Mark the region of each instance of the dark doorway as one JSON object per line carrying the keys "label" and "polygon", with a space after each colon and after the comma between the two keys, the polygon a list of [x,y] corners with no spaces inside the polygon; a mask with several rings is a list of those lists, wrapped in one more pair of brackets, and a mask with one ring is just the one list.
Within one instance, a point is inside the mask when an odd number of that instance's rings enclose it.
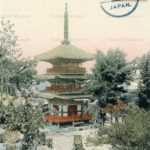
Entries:
{"label": "dark doorway", "polygon": [[68,108],[68,116],[77,115],[77,105],[69,105]]}

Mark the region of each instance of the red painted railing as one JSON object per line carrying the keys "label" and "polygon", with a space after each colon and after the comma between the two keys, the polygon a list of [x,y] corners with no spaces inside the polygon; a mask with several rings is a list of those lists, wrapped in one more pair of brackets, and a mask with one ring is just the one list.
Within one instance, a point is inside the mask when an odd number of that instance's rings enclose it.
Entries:
{"label": "red painted railing", "polygon": [[57,123],[64,123],[69,122],[84,121],[88,121],[92,119],[91,115],[87,114],[82,114],[84,115],[79,115],[65,116],[61,116],[49,115],[45,115],[45,120],[46,122]]}

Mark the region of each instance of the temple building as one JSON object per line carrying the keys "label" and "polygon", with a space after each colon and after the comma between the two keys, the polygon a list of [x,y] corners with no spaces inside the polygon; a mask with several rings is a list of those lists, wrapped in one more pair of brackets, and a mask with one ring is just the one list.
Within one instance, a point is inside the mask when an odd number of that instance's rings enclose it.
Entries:
{"label": "temple building", "polygon": [[64,39],[61,44],[57,47],[40,55],[36,57],[39,61],[44,61],[49,63],[52,64],[52,68],[47,69],[47,73],[44,75],[40,75],[38,76],[39,80],[44,81],[48,81],[50,86],[46,87],[45,91],[39,93],[38,95],[39,97],[48,99],[49,105],[49,113],[47,113],[46,117],[46,121],[53,123],[61,123],[81,121],[87,121],[91,120],[91,116],[86,112],[87,103],[92,97],[92,96],[88,94],[86,89],[84,85],[87,79],[86,68],[82,67],[82,63],[92,60],[94,58],[93,55],[71,44],[69,40],[69,32],[68,15],[67,4],[65,4],[64,23]]}

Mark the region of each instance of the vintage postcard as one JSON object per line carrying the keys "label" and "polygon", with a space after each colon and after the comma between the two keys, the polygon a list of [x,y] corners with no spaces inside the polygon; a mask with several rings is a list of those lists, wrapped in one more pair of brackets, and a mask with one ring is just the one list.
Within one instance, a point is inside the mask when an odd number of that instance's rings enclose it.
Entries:
{"label": "vintage postcard", "polygon": [[0,0],[0,150],[104,150],[150,150],[150,27],[150,17],[149,0],[45,0]]}

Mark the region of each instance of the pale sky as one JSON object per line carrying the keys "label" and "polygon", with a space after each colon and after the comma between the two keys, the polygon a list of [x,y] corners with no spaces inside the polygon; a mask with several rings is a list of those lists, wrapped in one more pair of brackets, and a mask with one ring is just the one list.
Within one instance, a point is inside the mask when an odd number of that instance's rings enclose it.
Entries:
{"label": "pale sky", "polygon": [[[111,48],[120,48],[124,50],[129,60],[141,55],[150,49],[150,1],[141,2],[136,10],[130,16],[122,18],[114,18],[109,16],[103,12],[99,5],[100,0],[68,0],[70,34],[71,40],[73,44],[92,53],[94,53],[98,50],[106,51]],[[20,37],[20,46],[23,51],[23,55],[26,57],[32,57],[51,49],[59,45],[63,38],[63,21],[64,5],[67,0],[0,0],[0,17],[5,17],[11,20],[15,25],[16,34]]]}

